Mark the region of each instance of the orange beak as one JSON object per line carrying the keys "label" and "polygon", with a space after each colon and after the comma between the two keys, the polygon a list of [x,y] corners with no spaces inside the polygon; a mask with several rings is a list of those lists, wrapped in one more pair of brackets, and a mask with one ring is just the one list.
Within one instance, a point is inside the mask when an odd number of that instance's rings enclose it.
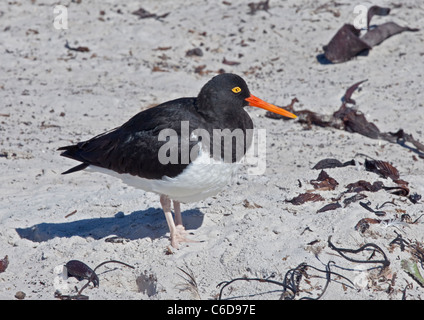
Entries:
{"label": "orange beak", "polygon": [[249,106],[252,106],[261,108],[280,115],[291,118],[297,118],[297,116],[283,109],[264,101],[252,95],[244,100],[249,101]]}

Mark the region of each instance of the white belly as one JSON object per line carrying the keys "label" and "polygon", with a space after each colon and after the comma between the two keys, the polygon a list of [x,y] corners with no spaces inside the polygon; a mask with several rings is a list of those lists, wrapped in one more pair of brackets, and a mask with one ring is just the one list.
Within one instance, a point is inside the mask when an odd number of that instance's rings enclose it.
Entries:
{"label": "white belly", "polygon": [[94,166],[89,166],[90,171],[105,173],[121,179],[125,183],[130,186],[150,192],[166,195],[171,199],[185,203],[190,202],[196,202],[217,194],[229,184],[240,166],[240,163],[225,163],[222,161],[218,161],[210,158],[209,154],[200,148],[202,150],[197,158],[185,168],[183,172],[177,176],[173,178],[165,176],[160,180],[146,179],[128,174],[120,174],[111,170]]}

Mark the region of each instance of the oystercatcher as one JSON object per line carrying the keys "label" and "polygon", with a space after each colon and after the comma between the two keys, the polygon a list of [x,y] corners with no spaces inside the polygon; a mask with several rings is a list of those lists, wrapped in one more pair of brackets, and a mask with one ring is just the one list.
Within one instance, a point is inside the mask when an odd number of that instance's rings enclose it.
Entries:
{"label": "oystercatcher", "polygon": [[[251,143],[248,132],[253,129],[253,122],[243,107],[248,106],[259,107],[290,118],[297,118],[294,114],[266,102],[250,94],[247,84],[239,75],[224,73],[214,77],[203,86],[197,97],[181,98],[166,102],[138,113],[121,126],[77,144],[59,148],[61,155],[81,162],[82,163],[62,173],[67,174],[85,169],[111,174],[131,186],[159,194],[161,203],[170,231],[171,245],[175,248],[179,247],[180,242],[193,242],[186,237],[181,214],[180,203],[195,202],[217,194],[229,183]],[[175,222],[171,210],[171,200],[173,201]],[[240,133],[243,139],[235,141],[239,137],[236,132]],[[226,136],[230,136],[230,143],[225,142]]]}

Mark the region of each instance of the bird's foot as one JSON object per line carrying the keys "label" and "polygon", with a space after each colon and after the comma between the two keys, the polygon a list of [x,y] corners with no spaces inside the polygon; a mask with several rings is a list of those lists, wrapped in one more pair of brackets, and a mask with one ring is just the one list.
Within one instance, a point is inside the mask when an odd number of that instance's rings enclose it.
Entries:
{"label": "bird's foot", "polygon": [[173,233],[172,231],[170,236],[171,238],[171,244],[175,249],[179,249],[179,246],[181,242],[187,242],[196,243],[200,241],[198,241],[190,239],[189,240],[186,236],[189,232],[185,230],[184,226],[182,225],[177,225]]}

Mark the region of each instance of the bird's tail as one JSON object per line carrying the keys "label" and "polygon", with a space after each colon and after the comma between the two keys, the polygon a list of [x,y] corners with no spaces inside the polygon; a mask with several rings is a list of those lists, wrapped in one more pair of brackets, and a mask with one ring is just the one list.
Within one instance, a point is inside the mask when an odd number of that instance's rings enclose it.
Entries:
{"label": "bird's tail", "polygon": [[83,162],[83,163],[80,164],[62,173],[63,174],[67,174],[82,170],[88,167],[89,163],[84,162],[84,160],[79,157],[78,154],[79,146],[77,145],[71,145],[69,146],[61,147],[56,150],[61,151],[65,151],[60,154],[60,155],[66,157]]}

